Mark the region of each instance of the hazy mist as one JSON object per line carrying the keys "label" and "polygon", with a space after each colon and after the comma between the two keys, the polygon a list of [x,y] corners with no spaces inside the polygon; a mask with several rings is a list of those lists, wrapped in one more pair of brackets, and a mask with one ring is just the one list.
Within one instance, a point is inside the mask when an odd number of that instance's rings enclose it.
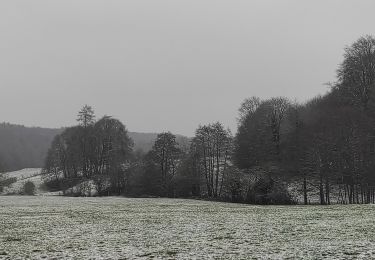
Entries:
{"label": "hazy mist", "polygon": [[31,1],[3,0],[0,4],[0,120],[32,126],[56,127],[74,125],[77,112],[84,104],[92,105],[98,116],[111,115],[123,121],[129,130],[143,132],[158,132],[166,130],[191,136],[199,124],[208,123],[218,120],[235,131],[237,110],[243,98],[255,95],[264,98],[281,95],[302,101],[327,91],[326,82],[335,80],[335,70],[342,59],[343,49],[364,34],[374,34],[375,15],[375,1],[300,1],[218,1],[181,1],[171,0],[97,1],[91,0]]}

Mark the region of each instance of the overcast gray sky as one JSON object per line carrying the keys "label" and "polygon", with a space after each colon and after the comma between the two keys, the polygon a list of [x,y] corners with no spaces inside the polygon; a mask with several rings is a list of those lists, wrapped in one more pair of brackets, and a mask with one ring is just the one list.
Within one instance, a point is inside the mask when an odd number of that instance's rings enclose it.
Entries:
{"label": "overcast gray sky", "polygon": [[77,112],[85,103],[93,106],[98,116],[111,115],[123,121],[130,131],[151,132],[170,131],[191,136],[199,124],[220,121],[235,132],[237,109],[244,98],[255,95],[264,98],[281,95],[302,101],[327,91],[326,82],[335,80],[335,71],[342,58],[343,48],[364,34],[375,34],[375,1],[315,0],[308,1],[296,0],[253,1],[219,0],[135,0],[131,1],[91,0],[23,0],[1,0],[0,8],[0,120],[30,126],[56,127],[74,125]]}

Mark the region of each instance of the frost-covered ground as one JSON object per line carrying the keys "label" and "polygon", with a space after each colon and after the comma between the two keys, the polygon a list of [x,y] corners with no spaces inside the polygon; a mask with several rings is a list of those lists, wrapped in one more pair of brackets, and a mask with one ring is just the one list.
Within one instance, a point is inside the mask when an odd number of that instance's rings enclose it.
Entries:
{"label": "frost-covered ground", "polygon": [[16,196],[2,196],[0,200],[0,259],[119,259],[283,259],[287,258],[292,259],[350,259],[357,258],[368,259],[375,258],[375,206],[369,205],[348,206],[342,205],[326,206],[257,206],[201,201],[173,199],[133,199],[109,197],[103,198],[74,198],[51,196],[22,197]]}

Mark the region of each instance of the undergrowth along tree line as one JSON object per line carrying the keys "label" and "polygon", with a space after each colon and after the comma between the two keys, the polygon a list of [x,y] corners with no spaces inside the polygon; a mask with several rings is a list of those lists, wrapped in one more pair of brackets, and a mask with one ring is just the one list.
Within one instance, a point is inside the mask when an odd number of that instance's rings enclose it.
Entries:
{"label": "undergrowth along tree line", "polygon": [[86,106],[79,112],[78,125],[67,129],[55,138],[48,153],[43,173],[46,185],[52,190],[60,190],[73,195],[118,195],[141,196],[192,197],[239,202],[265,204],[283,204],[296,203],[296,198],[290,193],[290,186],[296,186],[301,198],[298,202],[306,204],[310,203],[311,194],[316,193],[320,204],[343,203],[375,203],[375,38],[371,36],[363,36],[345,50],[344,59],[337,71],[337,78],[326,95],[316,97],[303,104],[281,97],[277,97],[264,100],[254,97],[245,99],[239,108],[238,129],[235,136],[219,122],[199,126],[188,147],[181,147],[176,141],[176,136],[169,132],[159,134],[151,151],[145,154],[132,152],[132,141],[128,136],[126,128],[119,120],[106,116],[96,121],[92,107]]}

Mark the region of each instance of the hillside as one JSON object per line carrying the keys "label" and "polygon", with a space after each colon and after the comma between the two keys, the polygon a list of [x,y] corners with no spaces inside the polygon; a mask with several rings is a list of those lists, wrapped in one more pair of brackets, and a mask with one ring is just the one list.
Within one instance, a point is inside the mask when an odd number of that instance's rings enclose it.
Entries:
{"label": "hillside", "polygon": [[11,178],[16,178],[16,182],[15,182],[8,186],[5,186],[3,190],[3,194],[18,194],[21,192],[24,185],[27,181],[31,181],[35,184],[36,188],[36,194],[45,193],[47,193],[45,191],[41,191],[40,188],[42,182],[41,173],[41,169],[39,168],[29,168],[20,170],[17,171],[0,174],[0,176],[2,176],[6,178],[4,179]]}
{"label": "hillside", "polygon": [[16,170],[26,168],[38,168],[42,167],[48,149],[54,137],[63,130],[61,129],[51,129],[35,127],[28,127],[6,123],[0,123],[0,161],[2,170]]}
{"label": "hillside", "polygon": [[[26,168],[39,168],[43,167],[45,157],[52,141],[55,136],[63,131],[63,129],[52,129],[36,127],[27,127],[20,125],[5,123],[0,123],[0,171],[14,171]],[[151,149],[155,139],[156,139],[157,133],[147,133],[129,132],[129,136],[134,140],[134,151],[148,152]],[[178,135],[177,140],[183,147],[187,146],[189,142],[189,138]]]}

